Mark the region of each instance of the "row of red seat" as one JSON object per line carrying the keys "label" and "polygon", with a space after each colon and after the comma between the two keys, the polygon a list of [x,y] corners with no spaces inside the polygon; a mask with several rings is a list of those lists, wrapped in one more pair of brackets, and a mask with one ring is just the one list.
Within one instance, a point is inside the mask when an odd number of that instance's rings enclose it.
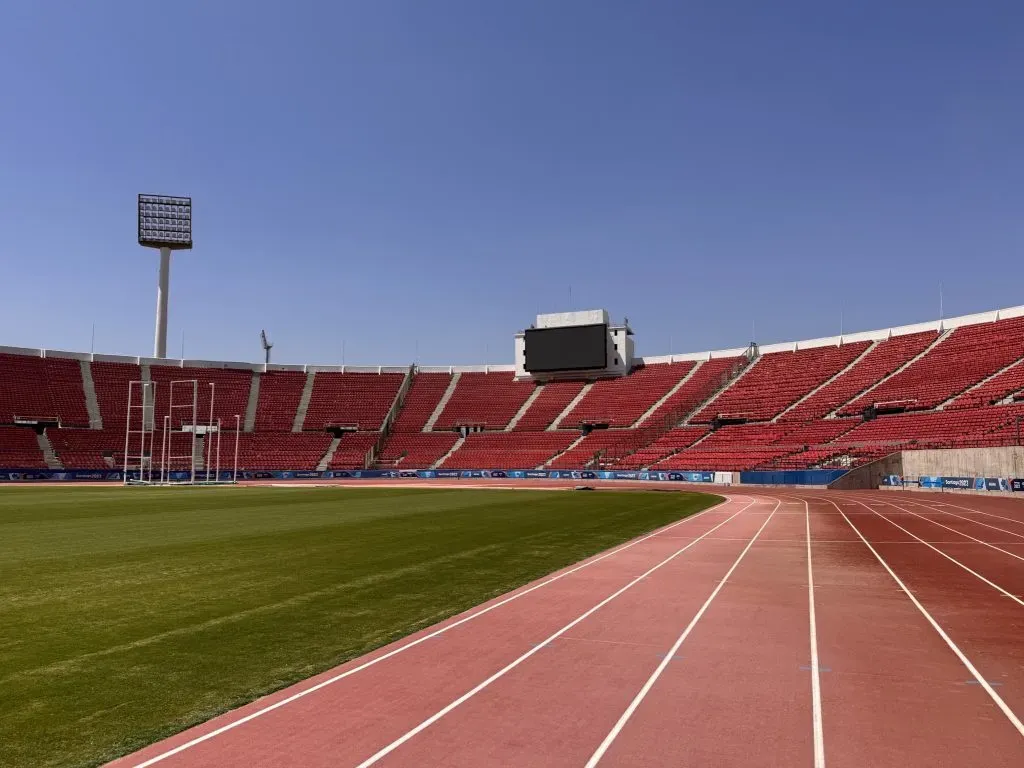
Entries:
{"label": "row of red seat", "polygon": [[870,342],[856,342],[835,346],[817,347],[786,352],[764,354],[732,385],[693,418],[694,423],[708,423],[721,414],[740,415],[750,420],[769,420],[844,369],[868,348]]}
{"label": "row of red seat", "polygon": [[6,426],[0,426],[0,467],[14,469],[30,469],[45,468],[46,464],[42,452],[35,434],[32,430],[20,427]]}
{"label": "row of red seat", "polygon": [[923,357],[844,407],[840,413],[847,415],[857,415],[870,405],[889,401],[912,400],[914,410],[928,410],[957,395],[1024,357],[1024,318],[1013,318],[996,322],[959,327],[951,332]]}
{"label": "row of red seat", "polygon": [[530,406],[517,423],[514,429],[521,431],[534,431],[547,429],[580,393],[585,385],[583,381],[557,381],[545,384],[540,387],[540,391]]}
{"label": "row of red seat", "polygon": [[798,404],[782,416],[785,421],[806,421],[826,416],[905,364],[926,349],[937,337],[936,331],[896,336],[878,343],[849,369]]}
{"label": "row of red seat", "polygon": [[598,380],[583,398],[563,420],[559,426],[565,428],[575,428],[584,423],[605,424],[611,427],[630,427],[689,373],[696,363],[690,361],[676,363],[648,365],[634,370],[630,375],[618,378]]}
{"label": "row of red seat", "polygon": [[483,432],[470,434],[459,448],[443,462],[442,467],[462,469],[473,468],[513,469],[532,468],[540,465],[556,454],[566,449],[577,437],[576,433],[563,431],[525,432]]}
{"label": "row of red seat", "polygon": [[16,417],[41,419],[58,418],[65,424],[72,426],[89,426],[89,421],[85,399],[80,363],[76,360],[57,358],[46,358],[6,354],[0,354],[0,423],[12,424]]}
{"label": "row of red seat", "polygon": [[448,432],[393,432],[389,437],[378,459],[378,465],[386,467],[397,467],[405,469],[425,469],[431,467],[448,453],[458,440],[458,434],[449,430]]}
{"label": "row of red seat", "polygon": [[524,404],[536,386],[531,381],[515,380],[513,371],[487,373],[470,372],[461,374],[453,392],[434,426],[435,430],[449,430],[461,425],[484,427],[491,430],[504,429]]}

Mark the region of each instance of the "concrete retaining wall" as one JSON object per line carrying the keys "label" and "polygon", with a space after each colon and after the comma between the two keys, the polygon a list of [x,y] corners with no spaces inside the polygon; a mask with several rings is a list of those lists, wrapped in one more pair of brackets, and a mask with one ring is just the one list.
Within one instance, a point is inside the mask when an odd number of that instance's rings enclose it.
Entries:
{"label": "concrete retaining wall", "polygon": [[1024,477],[1024,447],[990,447],[977,448],[903,451],[902,456],[903,471],[899,474],[907,478],[913,479],[924,476],[971,477],[992,477],[1015,478]]}

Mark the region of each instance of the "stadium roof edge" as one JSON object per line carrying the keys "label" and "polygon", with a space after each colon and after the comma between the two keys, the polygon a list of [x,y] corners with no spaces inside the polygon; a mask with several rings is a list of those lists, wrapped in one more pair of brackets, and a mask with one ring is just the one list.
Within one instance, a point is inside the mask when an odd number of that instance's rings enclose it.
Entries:
{"label": "stadium roof edge", "polygon": [[[273,364],[267,365],[253,362],[167,359],[6,346],[0,346],[0,353],[29,356],[177,367],[218,368],[263,371],[276,371],[374,373],[404,373],[410,366],[303,365]],[[761,354],[836,345],[868,340],[872,341],[927,331],[939,331],[1015,317],[1024,317],[1024,305],[914,324],[798,341],[758,345]],[[738,356],[747,352],[747,346],[737,348],[658,356],[647,356],[640,358],[645,364],[676,362]],[[509,372],[515,370],[514,364],[496,365],[436,366],[417,365],[419,371],[427,373]]]}

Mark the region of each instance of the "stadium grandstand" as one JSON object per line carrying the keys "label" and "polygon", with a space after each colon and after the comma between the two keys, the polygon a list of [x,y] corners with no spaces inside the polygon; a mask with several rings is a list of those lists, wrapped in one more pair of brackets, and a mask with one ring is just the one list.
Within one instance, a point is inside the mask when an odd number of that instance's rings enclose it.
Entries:
{"label": "stadium grandstand", "polygon": [[780,344],[657,357],[632,357],[632,329],[608,325],[606,311],[539,316],[541,322],[604,328],[610,354],[595,371],[569,362],[527,370],[530,331],[516,335],[516,363],[505,366],[453,367],[400,367],[302,366],[140,358],[9,347],[0,347],[0,467],[12,470],[117,470],[123,465],[129,382],[155,382],[157,424],[169,416],[167,390],[171,380],[197,381],[196,412],[238,435],[238,469],[248,471],[356,469],[658,469],[715,471],[850,468],[903,449],[1020,445],[1024,410],[1024,306],[928,323]]}

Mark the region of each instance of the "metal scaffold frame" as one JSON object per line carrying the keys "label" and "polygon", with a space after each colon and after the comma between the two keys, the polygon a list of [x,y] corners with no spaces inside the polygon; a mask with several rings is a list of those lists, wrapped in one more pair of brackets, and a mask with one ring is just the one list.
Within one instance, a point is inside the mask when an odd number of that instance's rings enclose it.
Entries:
{"label": "metal scaffold frame", "polygon": [[[125,485],[131,482],[147,483],[152,482],[154,425],[155,420],[156,384],[150,381],[137,380],[129,382],[126,416],[126,426],[123,475]],[[137,476],[133,480],[132,474],[137,472]]]}
{"label": "metal scaffold frame", "polygon": [[[156,383],[151,381],[131,381],[129,387],[125,447],[124,484],[166,485],[229,484],[237,481],[240,416],[235,416],[235,445],[234,466],[230,479],[221,479],[221,444],[222,424],[220,418],[214,419],[215,383],[209,381],[210,393],[208,421],[205,425],[198,422],[199,388],[200,382],[196,379],[171,380],[168,385],[167,413],[162,417],[160,455],[157,464],[155,450],[156,418]],[[197,444],[201,434],[203,441],[202,456],[198,455]],[[202,470],[197,467],[200,459],[204,462]]]}

